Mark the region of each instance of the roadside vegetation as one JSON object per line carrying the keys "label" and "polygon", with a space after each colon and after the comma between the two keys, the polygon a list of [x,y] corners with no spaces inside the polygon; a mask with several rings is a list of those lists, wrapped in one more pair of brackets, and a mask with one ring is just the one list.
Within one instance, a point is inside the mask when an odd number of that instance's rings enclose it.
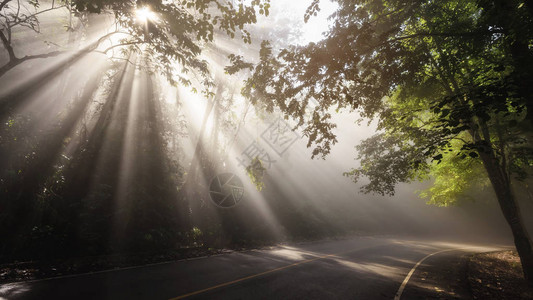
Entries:
{"label": "roadside vegetation", "polygon": [[[418,194],[430,204],[445,207],[460,205],[489,192],[494,196],[512,234],[525,278],[533,283],[533,245],[520,204],[530,199],[533,161],[533,4],[532,0],[337,0],[338,8],[332,17],[333,23],[321,41],[301,45],[288,17],[274,17],[270,12],[284,8],[271,6],[270,0],[143,0],[0,0],[0,263],[140,253],[183,253],[270,244],[280,240],[316,239],[357,230],[373,232],[368,224],[395,223],[384,217],[380,220],[356,219],[348,208],[329,206],[325,210],[316,209],[304,196],[282,191],[285,181],[270,177],[267,168],[271,161],[254,152],[250,164],[242,166],[265,201],[262,207],[247,203],[225,211],[210,204],[209,182],[235,155],[231,150],[251,107],[255,110],[257,121],[271,113],[289,122],[306,138],[313,158],[328,158],[338,140],[335,115],[350,112],[362,122],[375,122],[377,133],[358,144],[355,164],[346,168],[344,175],[360,185],[363,194],[394,195],[399,184],[424,181],[429,184]],[[320,0],[311,0],[304,18],[308,20],[320,11]],[[262,16],[275,18],[269,28],[253,27]],[[320,191],[322,200],[336,199],[335,192]],[[193,102],[199,97],[206,101],[203,106]],[[308,189],[310,194],[322,188],[318,185]]]}

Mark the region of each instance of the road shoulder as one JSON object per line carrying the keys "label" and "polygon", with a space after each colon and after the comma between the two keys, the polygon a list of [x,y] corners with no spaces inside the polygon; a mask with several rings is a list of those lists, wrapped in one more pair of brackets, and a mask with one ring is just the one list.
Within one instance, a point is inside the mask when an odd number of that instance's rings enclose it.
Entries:
{"label": "road shoulder", "polygon": [[401,298],[404,299],[472,299],[467,278],[467,271],[469,259],[469,253],[458,250],[456,251],[449,251],[430,257],[419,266],[408,283]]}
{"label": "road shoulder", "polygon": [[520,261],[516,251],[498,251],[485,253],[475,254],[470,257],[468,267],[468,279],[471,289],[473,299],[533,299],[533,287],[528,284],[523,277]]}

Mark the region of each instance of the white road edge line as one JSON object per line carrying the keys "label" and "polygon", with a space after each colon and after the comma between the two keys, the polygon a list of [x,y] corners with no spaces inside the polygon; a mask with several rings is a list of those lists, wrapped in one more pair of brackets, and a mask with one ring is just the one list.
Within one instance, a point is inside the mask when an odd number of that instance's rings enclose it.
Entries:
{"label": "white road edge line", "polygon": [[403,281],[394,298],[394,300],[400,300],[402,294],[408,282],[418,266],[425,260],[431,256],[445,252],[462,250],[467,249],[472,249],[470,248],[456,248],[452,249],[448,249],[435,252],[428,255],[424,257],[415,264],[415,265],[410,271]]}

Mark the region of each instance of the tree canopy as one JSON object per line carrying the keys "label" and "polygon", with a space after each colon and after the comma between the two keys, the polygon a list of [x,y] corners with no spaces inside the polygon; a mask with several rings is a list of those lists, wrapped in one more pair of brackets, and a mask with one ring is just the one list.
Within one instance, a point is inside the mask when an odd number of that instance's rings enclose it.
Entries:
{"label": "tree canopy", "polygon": [[[13,85],[2,84],[0,100],[0,234],[4,242],[0,248],[0,260],[13,259],[46,258],[70,255],[102,254],[111,252],[165,249],[176,245],[197,246],[208,239],[214,245],[222,230],[237,235],[236,222],[252,222],[246,219],[233,221],[231,213],[216,220],[213,208],[205,207],[204,194],[191,199],[179,193],[186,180],[201,182],[204,178],[192,178],[186,168],[181,147],[189,130],[181,112],[184,100],[177,95],[175,101],[169,101],[161,88],[158,73],[174,84],[203,90],[214,112],[216,130],[199,141],[213,147],[199,153],[200,168],[208,178],[221,162],[222,141],[217,140],[219,132],[234,132],[231,110],[235,88],[220,78],[203,54],[217,46],[214,42],[225,38],[237,40],[235,44],[250,43],[250,35],[245,26],[255,22],[258,14],[269,15],[269,1],[25,1],[0,1],[0,34],[4,51],[1,56],[0,79]],[[47,28],[65,38],[56,43],[39,32]],[[267,230],[241,226],[251,232],[257,230],[267,237]],[[27,75],[23,77],[5,76],[8,72]],[[28,51],[26,44],[41,46]],[[199,218],[191,221],[193,212]]]}
{"label": "tree canopy", "polygon": [[[0,19],[2,23],[0,34],[4,46],[9,55],[9,61],[0,68],[0,76],[19,63],[30,59],[60,55],[64,51],[57,51],[30,56],[18,57],[12,43],[12,32],[14,28],[24,26],[39,32],[39,15],[52,10],[68,9],[69,13],[83,21],[85,14],[100,14],[105,13],[114,15],[115,29],[105,33],[85,48],[72,50],[93,51],[104,41],[115,35],[112,46],[99,50],[107,55],[113,49],[122,49],[118,56],[123,58],[132,52],[142,52],[152,67],[162,73],[171,81],[187,85],[191,84],[191,72],[195,72],[205,86],[210,87],[213,83],[207,62],[200,56],[205,44],[213,41],[216,33],[222,33],[232,38],[239,36],[246,43],[251,43],[251,37],[244,25],[257,22],[257,14],[268,15],[270,6],[269,0],[254,0],[248,3],[216,0],[204,1],[189,0],[177,1],[148,0],[144,1],[120,0],[111,0],[89,1],[85,0],[63,1],[31,1],[24,3],[8,0],[0,2]],[[149,18],[138,15],[144,11],[150,14]]]}
{"label": "tree canopy", "polygon": [[[533,165],[532,130],[533,76],[529,70],[533,69],[533,18],[531,1],[473,1],[340,1],[340,8],[334,15],[335,21],[324,40],[306,45],[273,50],[266,42],[261,49],[261,61],[245,84],[244,95],[270,110],[279,109],[287,116],[298,120],[314,149],[312,154],[326,156],[336,141],[331,113],[342,109],[358,111],[362,117],[378,120],[378,133],[357,146],[361,166],[345,173],[356,181],[364,177],[370,181],[361,190],[382,194],[393,194],[397,183],[425,179],[430,176],[436,179],[435,185],[423,194],[433,203],[443,205],[451,204],[473,184],[486,184],[483,178],[490,180],[498,198],[503,213],[510,225],[528,278],[533,278],[533,258],[529,239],[520,220],[521,216],[513,192],[513,184],[527,178]],[[317,101],[311,118],[306,119],[304,112],[311,101]]]}
{"label": "tree canopy", "polygon": [[[4,47],[0,77],[25,62],[69,53],[71,57],[3,93],[0,102],[0,177],[0,233],[9,237],[0,250],[14,257],[29,257],[30,253],[18,253],[24,249],[47,248],[51,257],[59,247],[91,254],[131,249],[143,250],[180,243],[190,245],[197,243],[200,237],[214,239],[222,226],[229,232],[239,232],[240,221],[232,219],[230,213],[218,215],[204,205],[205,194],[200,187],[205,176],[214,175],[221,162],[219,133],[238,122],[229,117],[235,88],[220,83],[202,52],[216,48],[213,42],[220,35],[251,43],[251,35],[245,25],[256,22],[257,15],[269,15],[270,0],[217,0],[147,1],[120,0],[24,1],[0,0],[0,38]],[[452,205],[474,185],[493,187],[502,211],[511,228],[527,279],[533,280],[533,252],[515,195],[516,184],[528,179],[533,165],[532,133],[533,129],[533,4],[531,0],[351,0],[338,0],[339,8],[333,17],[334,23],[321,42],[279,48],[279,42],[262,41],[257,65],[239,54],[220,51],[233,64],[223,69],[230,75],[247,68],[252,71],[241,92],[252,102],[270,112],[277,110],[301,126],[314,156],[327,156],[336,142],[334,114],[342,110],[357,111],[362,118],[377,120],[378,133],[357,146],[360,166],[345,173],[355,181],[369,179],[362,192],[392,195],[398,183],[434,178],[434,185],[420,195],[439,205]],[[173,84],[200,84],[208,100],[188,172],[180,159],[179,139],[186,123],[163,117],[166,103],[152,76],[157,71]],[[29,54],[19,51],[16,34],[22,28],[39,33],[41,16],[57,10],[69,15],[64,29],[69,35],[66,45],[53,45],[42,52]],[[81,81],[70,69],[90,53],[109,54],[112,63],[95,66]],[[94,16],[111,15],[112,26],[94,36],[81,34],[74,44],[73,33],[98,27]],[[257,156],[246,171],[260,190],[265,169]],[[311,18],[321,6],[319,0],[312,0],[304,18]],[[212,111],[215,128],[204,143],[205,129]],[[301,228],[293,213],[288,213],[285,219]],[[176,96],[176,111],[183,102]],[[39,105],[44,98],[54,105]],[[250,213],[247,218],[250,224],[256,216]],[[83,25],[74,29],[72,19]],[[259,226],[247,232],[263,231]],[[287,30],[278,26],[273,32]],[[281,210],[287,207],[275,204]]]}

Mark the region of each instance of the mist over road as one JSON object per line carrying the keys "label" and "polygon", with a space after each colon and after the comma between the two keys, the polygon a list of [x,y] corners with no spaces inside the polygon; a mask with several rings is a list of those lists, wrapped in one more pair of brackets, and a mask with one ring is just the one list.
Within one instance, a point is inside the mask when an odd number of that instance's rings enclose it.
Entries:
{"label": "mist over road", "polygon": [[403,299],[426,298],[438,292],[452,298],[468,299],[464,270],[467,254],[504,249],[508,246],[486,243],[481,244],[384,237],[353,237],[348,239],[279,246],[269,249],[235,252],[214,256],[89,274],[29,282],[12,283],[0,286],[0,299],[294,299],[392,299],[399,296]]}

